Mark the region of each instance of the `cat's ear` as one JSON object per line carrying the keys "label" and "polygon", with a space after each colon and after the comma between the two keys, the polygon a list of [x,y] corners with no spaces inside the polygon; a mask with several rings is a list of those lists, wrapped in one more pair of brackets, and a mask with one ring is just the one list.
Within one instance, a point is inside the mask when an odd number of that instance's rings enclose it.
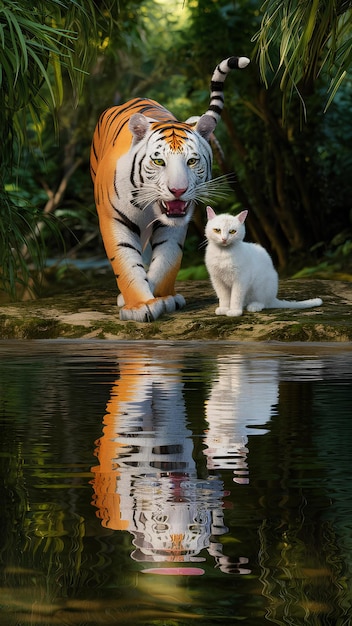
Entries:
{"label": "cat's ear", "polygon": [[206,209],[208,221],[215,218],[217,216],[212,208],[213,207],[208,206],[207,205]]}
{"label": "cat's ear", "polygon": [[245,210],[236,216],[242,225],[244,223],[246,218],[248,214],[248,210]]}

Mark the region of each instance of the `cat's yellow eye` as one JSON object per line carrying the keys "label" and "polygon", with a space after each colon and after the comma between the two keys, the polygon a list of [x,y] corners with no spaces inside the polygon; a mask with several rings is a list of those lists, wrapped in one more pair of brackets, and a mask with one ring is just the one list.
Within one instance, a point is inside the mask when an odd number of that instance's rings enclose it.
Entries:
{"label": "cat's yellow eye", "polygon": [[152,159],[153,163],[158,166],[165,166],[165,162],[164,159],[160,158],[156,158]]}
{"label": "cat's yellow eye", "polygon": [[191,167],[196,165],[198,163],[198,159],[194,157],[190,158],[189,158],[187,162],[187,165]]}
{"label": "cat's yellow eye", "polygon": [[217,234],[221,233],[221,229],[219,228],[213,228],[213,232]]}
{"label": "cat's yellow eye", "polygon": [[233,235],[236,234],[236,230],[235,229],[231,229],[230,231],[229,229],[229,234]]}

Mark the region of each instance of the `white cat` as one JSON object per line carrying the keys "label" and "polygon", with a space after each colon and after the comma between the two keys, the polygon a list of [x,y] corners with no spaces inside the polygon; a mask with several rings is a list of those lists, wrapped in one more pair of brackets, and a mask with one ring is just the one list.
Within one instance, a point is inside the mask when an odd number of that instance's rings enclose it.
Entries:
{"label": "white cat", "polygon": [[322,300],[317,298],[300,301],[286,301],[277,299],[279,279],[271,259],[266,250],[259,244],[244,242],[245,230],[244,224],[248,211],[243,211],[237,216],[226,214],[216,215],[212,208],[208,206],[207,211],[208,220],[205,231],[207,242],[205,262],[211,281],[219,300],[219,305],[214,312],[218,315],[241,316],[244,308],[251,312],[257,312],[267,308],[291,308],[302,309],[322,305]]}

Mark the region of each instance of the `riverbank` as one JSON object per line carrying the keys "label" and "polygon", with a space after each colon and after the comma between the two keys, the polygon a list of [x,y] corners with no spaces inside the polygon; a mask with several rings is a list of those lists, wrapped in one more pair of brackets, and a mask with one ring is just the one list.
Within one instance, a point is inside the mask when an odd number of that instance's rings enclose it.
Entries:
{"label": "riverbank", "polygon": [[302,299],[320,296],[324,300],[321,307],[304,310],[268,310],[258,313],[245,313],[240,319],[215,316],[216,297],[208,281],[187,281],[178,283],[178,291],[185,296],[188,305],[180,311],[166,315],[151,323],[121,322],[116,304],[116,288],[113,283],[89,288],[79,288],[70,292],[36,300],[4,305],[0,307],[0,339],[55,339],[60,338],[83,339],[152,340],[211,340],[303,342],[347,342],[352,340],[352,283],[328,280],[291,280],[281,280],[280,297],[287,299]]}

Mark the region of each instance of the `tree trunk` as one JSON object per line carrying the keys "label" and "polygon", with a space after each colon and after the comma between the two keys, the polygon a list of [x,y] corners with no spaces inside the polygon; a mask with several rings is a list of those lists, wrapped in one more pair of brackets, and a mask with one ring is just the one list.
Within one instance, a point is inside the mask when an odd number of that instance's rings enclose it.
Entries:
{"label": "tree trunk", "polygon": [[[280,269],[284,268],[287,263],[287,244],[284,239],[281,228],[281,224],[277,225],[277,221],[273,219],[270,213],[270,208],[260,186],[263,179],[252,174],[250,166],[248,162],[248,154],[246,149],[239,137],[236,130],[231,116],[225,107],[222,113],[222,118],[227,128],[232,145],[238,156],[247,165],[245,171],[245,180],[246,186],[250,191],[250,195],[252,199],[247,205],[251,207],[257,219],[252,223],[256,231],[256,239],[260,244],[264,240],[270,242],[270,247],[276,256],[278,265]],[[234,192],[237,194],[237,183]],[[264,241],[263,245],[267,247]]]}

